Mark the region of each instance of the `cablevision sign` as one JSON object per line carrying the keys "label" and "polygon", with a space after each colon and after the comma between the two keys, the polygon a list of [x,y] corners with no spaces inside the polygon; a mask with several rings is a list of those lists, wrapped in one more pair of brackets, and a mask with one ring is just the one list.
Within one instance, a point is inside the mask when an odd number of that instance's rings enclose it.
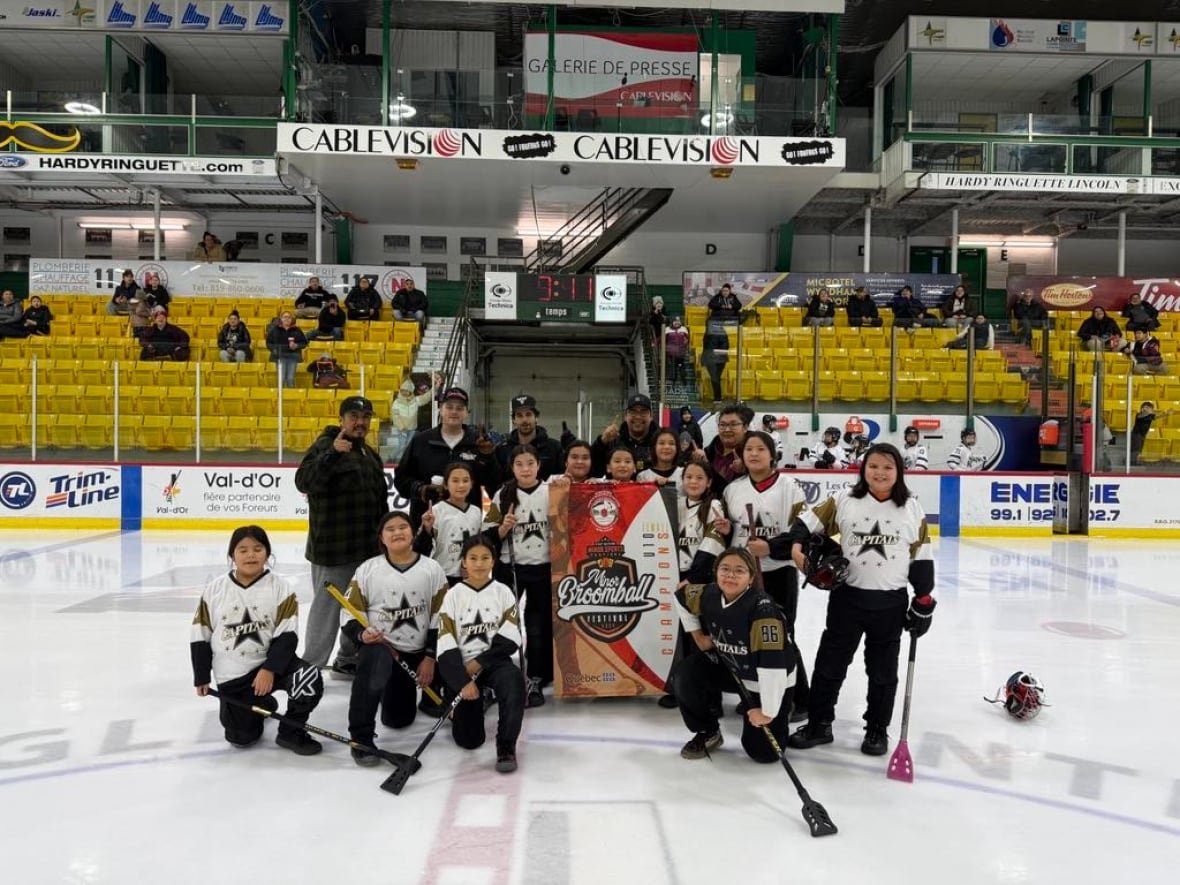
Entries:
{"label": "cablevision sign", "polygon": [[593,162],[680,165],[843,168],[845,160],[845,140],[833,138],[783,138],[731,135],[665,135],[442,129],[401,127],[329,126],[301,124],[278,124],[278,152],[285,153],[425,159],[495,159],[519,162]]}

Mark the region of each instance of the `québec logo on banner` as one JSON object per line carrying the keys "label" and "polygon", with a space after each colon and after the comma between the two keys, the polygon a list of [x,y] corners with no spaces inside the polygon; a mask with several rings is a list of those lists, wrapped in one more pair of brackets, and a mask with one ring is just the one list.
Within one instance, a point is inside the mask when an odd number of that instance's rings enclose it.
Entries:
{"label": "qu\u00e9bec logo on banner", "polygon": [[159,3],[154,0],[149,5],[143,17],[143,27],[146,29],[171,29],[174,16],[164,13],[161,9]]}
{"label": "qu\u00e9bec logo on banner", "polygon": [[270,4],[262,3],[255,18],[253,29],[256,31],[266,31],[277,32],[282,30],[285,21],[284,18],[274,15]]}
{"label": "qu\u00e9bec logo on banner", "polygon": [[248,21],[247,17],[238,13],[234,3],[225,3],[222,7],[221,12],[217,19],[216,26],[217,30],[245,31]]}
{"label": "qu\u00e9bec logo on banner", "polygon": [[210,16],[201,13],[194,2],[187,3],[181,18],[179,27],[183,30],[208,30],[210,26]]}
{"label": "qu\u00e9bec logo on banner", "polygon": [[131,29],[135,27],[138,17],[134,14],[127,11],[123,4],[122,0],[115,0],[108,12],[106,20],[106,25],[113,28]]}

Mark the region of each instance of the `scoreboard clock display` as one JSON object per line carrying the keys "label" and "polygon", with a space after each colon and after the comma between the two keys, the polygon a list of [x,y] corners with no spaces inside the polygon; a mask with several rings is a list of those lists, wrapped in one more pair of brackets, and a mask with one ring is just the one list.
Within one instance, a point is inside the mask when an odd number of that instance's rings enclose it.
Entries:
{"label": "scoreboard clock display", "polygon": [[490,272],[485,275],[485,318],[489,320],[505,320],[525,322],[625,323],[627,319],[626,302],[626,276],[619,274],[579,274]]}

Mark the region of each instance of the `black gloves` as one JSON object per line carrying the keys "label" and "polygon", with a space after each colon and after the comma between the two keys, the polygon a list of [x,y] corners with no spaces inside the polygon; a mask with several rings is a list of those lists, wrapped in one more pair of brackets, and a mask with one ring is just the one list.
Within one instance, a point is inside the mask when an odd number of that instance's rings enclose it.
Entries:
{"label": "black gloves", "polygon": [[921,637],[929,630],[936,601],[933,597],[927,595],[920,597],[913,597],[906,615],[905,628],[915,637]]}

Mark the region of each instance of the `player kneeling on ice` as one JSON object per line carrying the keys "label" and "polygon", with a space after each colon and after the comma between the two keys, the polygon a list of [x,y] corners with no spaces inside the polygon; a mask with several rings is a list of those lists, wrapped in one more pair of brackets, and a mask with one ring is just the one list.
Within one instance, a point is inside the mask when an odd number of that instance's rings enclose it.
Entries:
{"label": "player kneeling on ice", "polygon": [[781,744],[788,737],[794,680],[794,651],[780,610],[769,595],[755,587],[756,565],[753,556],[745,549],[729,548],[717,558],[714,584],[688,584],[676,592],[682,623],[703,653],[686,657],[677,669],[675,691],[685,725],[696,734],[681,750],[681,757],[698,760],[723,745],[718,718],[721,708],[721,693],[733,689],[735,675],[751,693],[751,702],[745,713],[741,740],[746,753],[758,763],[773,763],[779,758],[762,727],[767,726]]}
{"label": "player kneeling on ice", "polygon": [[462,563],[467,577],[447,591],[439,615],[438,664],[450,692],[459,694],[461,699],[453,713],[452,734],[456,744],[466,749],[476,749],[484,743],[486,736],[481,688],[489,685],[497,697],[499,718],[496,736],[497,772],[509,773],[517,769],[515,748],[522,724],[524,705],[524,676],[512,659],[521,644],[519,615],[512,591],[503,584],[492,580],[494,553],[489,541],[481,535],[469,539],[463,546]]}
{"label": "player kneeling on ice", "polygon": [[[442,567],[435,561],[412,550],[414,534],[408,513],[392,512],[383,517],[378,527],[378,538],[386,553],[363,562],[356,570],[349,592],[349,602],[366,617],[367,627],[347,612],[342,613],[342,632],[359,645],[358,663],[349,706],[349,734],[355,742],[374,745],[376,713],[380,704],[383,725],[390,728],[405,728],[415,720],[418,688],[428,689],[434,678],[438,611],[449,583]],[[354,748],[351,755],[358,765],[371,766],[382,764],[379,756]],[[398,660],[415,673],[416,681],[399,665]]]}
{"label": "player kneeling on ice", "polygon": [[[898,665],[903,628],[920,638],[929,628],[936,603],[933,598],[934,570],[925,512],[904,482],[903,455],[890,443],[871,446],[860,469],[859,481],[799,515],[787,534],[771,540],[773,550],[790,544],[791,555],[799,569],[811,577],[813,564],[807,562],[804,549],[814,535],[839,536],[843,555],[848,561],[846,578],[831,588],[825,625],[812,674],[807,724],[799,728],[787,741],[789,747],[803,749],[833,742],[832,725],[837,697],[862,635],[868,683],[865,736],[860,750],[867,755],[884,755],[888,749],[888,734],[898,683]],[[913,598],[907,603],[907,584],[913,587]]]}
{"label": "player kneeling on ice", "polygon": [[227,551],[233,566],[228,574],[210,580],[201,595],[192,624],[191,654],[197,696],[210,694],[211,673],[221,694],[220,719],[228,742],[241,749],[252,745],[262,737],[264,718],[246,708],[232,704],[226,699],[278,711],[272,692],[277,688],[288,694],[287,721],[280,723],[275,743],[299,755],[313,755],[321,751],[321,744],[299,728],[322,698],[322,678],[318,669],[296,655],[298,636],[298,602],[289,581],[267,569],[272,547],[264,529],[251,524],[234,530]]}

